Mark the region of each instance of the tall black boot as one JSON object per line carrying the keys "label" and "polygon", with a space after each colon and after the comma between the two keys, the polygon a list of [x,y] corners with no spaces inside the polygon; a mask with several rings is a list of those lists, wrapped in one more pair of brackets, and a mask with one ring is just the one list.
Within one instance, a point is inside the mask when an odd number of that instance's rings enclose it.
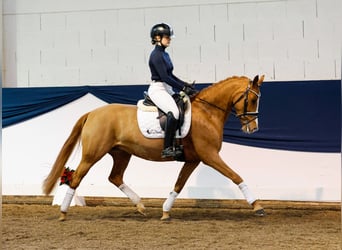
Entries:
{"label": "tall black boot", "polygon": [[173,141],[175,134],[177,126],[177,122],[179,122],[175,118],[172,112],[168,112],[167,115],[167,119],[165,129],[164,149],[162,152],[162,158],[173,157],[175,157],[177,154],[174,149]]}

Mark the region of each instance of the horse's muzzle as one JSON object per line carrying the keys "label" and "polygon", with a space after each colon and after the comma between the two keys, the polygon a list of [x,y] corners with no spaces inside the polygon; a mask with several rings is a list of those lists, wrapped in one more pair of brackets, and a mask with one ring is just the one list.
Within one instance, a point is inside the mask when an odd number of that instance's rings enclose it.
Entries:
{"label": "horse's muzzle", "polygon": [[258,127],[254,127],[256,128],[249,129],[248,128],[247,133],[251,134],[254,133],[258,131]]}
{"label": "horse's muzzle", "polygon": [[243,124],[242,128],[241,128],[244,133],[250,134],[254,133],[258,131],[258,123],[257,119],[250,121],[244,124]]}

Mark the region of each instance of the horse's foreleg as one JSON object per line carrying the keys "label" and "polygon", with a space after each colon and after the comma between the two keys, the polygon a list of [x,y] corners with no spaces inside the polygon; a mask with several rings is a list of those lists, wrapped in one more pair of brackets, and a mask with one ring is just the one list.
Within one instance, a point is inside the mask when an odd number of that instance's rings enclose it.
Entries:
{"label": "horse's foreleg", "polygon": [[137,194],[128,186],[124,183],[123,179],[124,173],[127,167],[131,157],[131,154],[128,153],[124,151],[118,150],[114,150],[110,153],[113,158],[114,164],[110,175],[108,179],[112,183],[120,189],[132,202],[137,207],[137,211],[142,214],[145,215],[145,208],[138,194]]}
{"label": "horse's foreleg", "polygon": [[263,208],[260,204],[258,200],[254,197],[253,193],[250,191],[248,187],[245,183],[246,182],[241,182],[238,186],[245,198],[248,203],[253,206],[253,210],[254,210],[256,215],[261,216],[263,216],[265,213]]}
{"label": "horse's foreleg", "polygon": [[204,163],[212,167],[219,172],[233,181],[239,188],[248,203],[253,206],[253,210],[254,210],[256,215],[261,216],[265,214],[264,210],[257,199],[255,197],[241,177],[234,171],[223,161],[219,155],[215,156],[217,157],[211,157],[211,159],[207,159]]}
{"label": "horse's foreleg", "polygon": [[197,163],[185,163],[182,168],[178,176],[174,189],[169,195],[169,196],[165,201],[163,204],[163,214],[161,218],[161,220],[166,220],[170,219],[170,211],[174,203],[176,198],[183,188],[186,182],[196,167],[198,166],[199,162],[195,162]]}

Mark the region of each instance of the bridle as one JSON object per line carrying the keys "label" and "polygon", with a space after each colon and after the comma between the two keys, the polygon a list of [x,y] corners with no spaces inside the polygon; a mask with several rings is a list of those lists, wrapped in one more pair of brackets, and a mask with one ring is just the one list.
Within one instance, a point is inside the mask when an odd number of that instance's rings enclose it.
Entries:
{"label": "bridle", "polygon": [[[247,111],[248,105],[248,97],[250,92],[254,94],[258,97],[258,100],[257,101],[259,106],[259,101],[261,94],[258,93],[252,89],[251,88],[251,84],[252,82],[250,81],[245,91],[232,105],[234,110],[236,110],[234,106],[244,98],[244,106],[243,113],[239,114],[235,113],[235,116],[240,119],[241,118],[249,116],[253,116],[253,118],[242,122],[244,124],[242,125],[247,125],[251,122],[258,118],[258,105],[257,107],[257,111],[255,112],[249,112]],[[203,99],[198,97],[194,99],[197,100],[198,100],[219,110],[225,113],[227,112],[227,110],[218,106]]]}
{"label": "bridle", "polygon": [[[244,106],[243,113],[239,114],[236,113],[235,116],[238,118],[243,118],[248,116],[252,116],[253,118],[246,121],[243,121],[243,125],[247,125],[251,122],[257,119],[258,117],[259,111],[258,113],[259,100],[261,96],[261,93],[258,93],[252,89],[251,88],[251,84],[252,82],[250,81],[245,91],[233,104],[233,107],[236,111],[235,106],[236,104],[242,100],[243,97],[244,99]],[[257,96],[258,98],[257,103],[257,107],[256,112],[248,112],[247,110],[248,104],[248,100],[249,94],[250,92]]]}

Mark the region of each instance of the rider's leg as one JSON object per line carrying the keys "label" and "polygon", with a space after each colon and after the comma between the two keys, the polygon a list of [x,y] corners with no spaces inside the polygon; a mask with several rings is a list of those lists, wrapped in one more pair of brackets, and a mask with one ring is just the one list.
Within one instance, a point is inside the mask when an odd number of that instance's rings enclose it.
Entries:
{"label": "rider's leg", "polygon": [[161,110],[167,114],[167,120],[165,128],[165,132],[164,149],[162,153],[162,158],[179,156],[182,152],[178,149],[174,151],[173,141],[177,127],[178,120],[179,116],[179,111],[177,106],[171,94],[165,84],[161,82],[153,82],[150,86],[148,92],[149,95],[152,100]]}
{"label": "rider's leg", "polygon": [[178,120],[179,118],[179,111],[177,106],[172,96],[167,90],[162,82],[155,82],[153,83],[152,83],[148,90],[148,95],[158,108],[160,108],[166,115],[168,112],[172,112],[175,119]]}
{"label": "rider's leg", "polygon": [[165,128],[164,151],[163,149],[162,154],[162,158],[170,157],[174,157],[177,156],[177,152],[174,148],[174,144],[173,142],[175,134],[177,127],[178,120],[176,119],[175,118],[172,112],[168,112],[167,115],[167,120]]}

